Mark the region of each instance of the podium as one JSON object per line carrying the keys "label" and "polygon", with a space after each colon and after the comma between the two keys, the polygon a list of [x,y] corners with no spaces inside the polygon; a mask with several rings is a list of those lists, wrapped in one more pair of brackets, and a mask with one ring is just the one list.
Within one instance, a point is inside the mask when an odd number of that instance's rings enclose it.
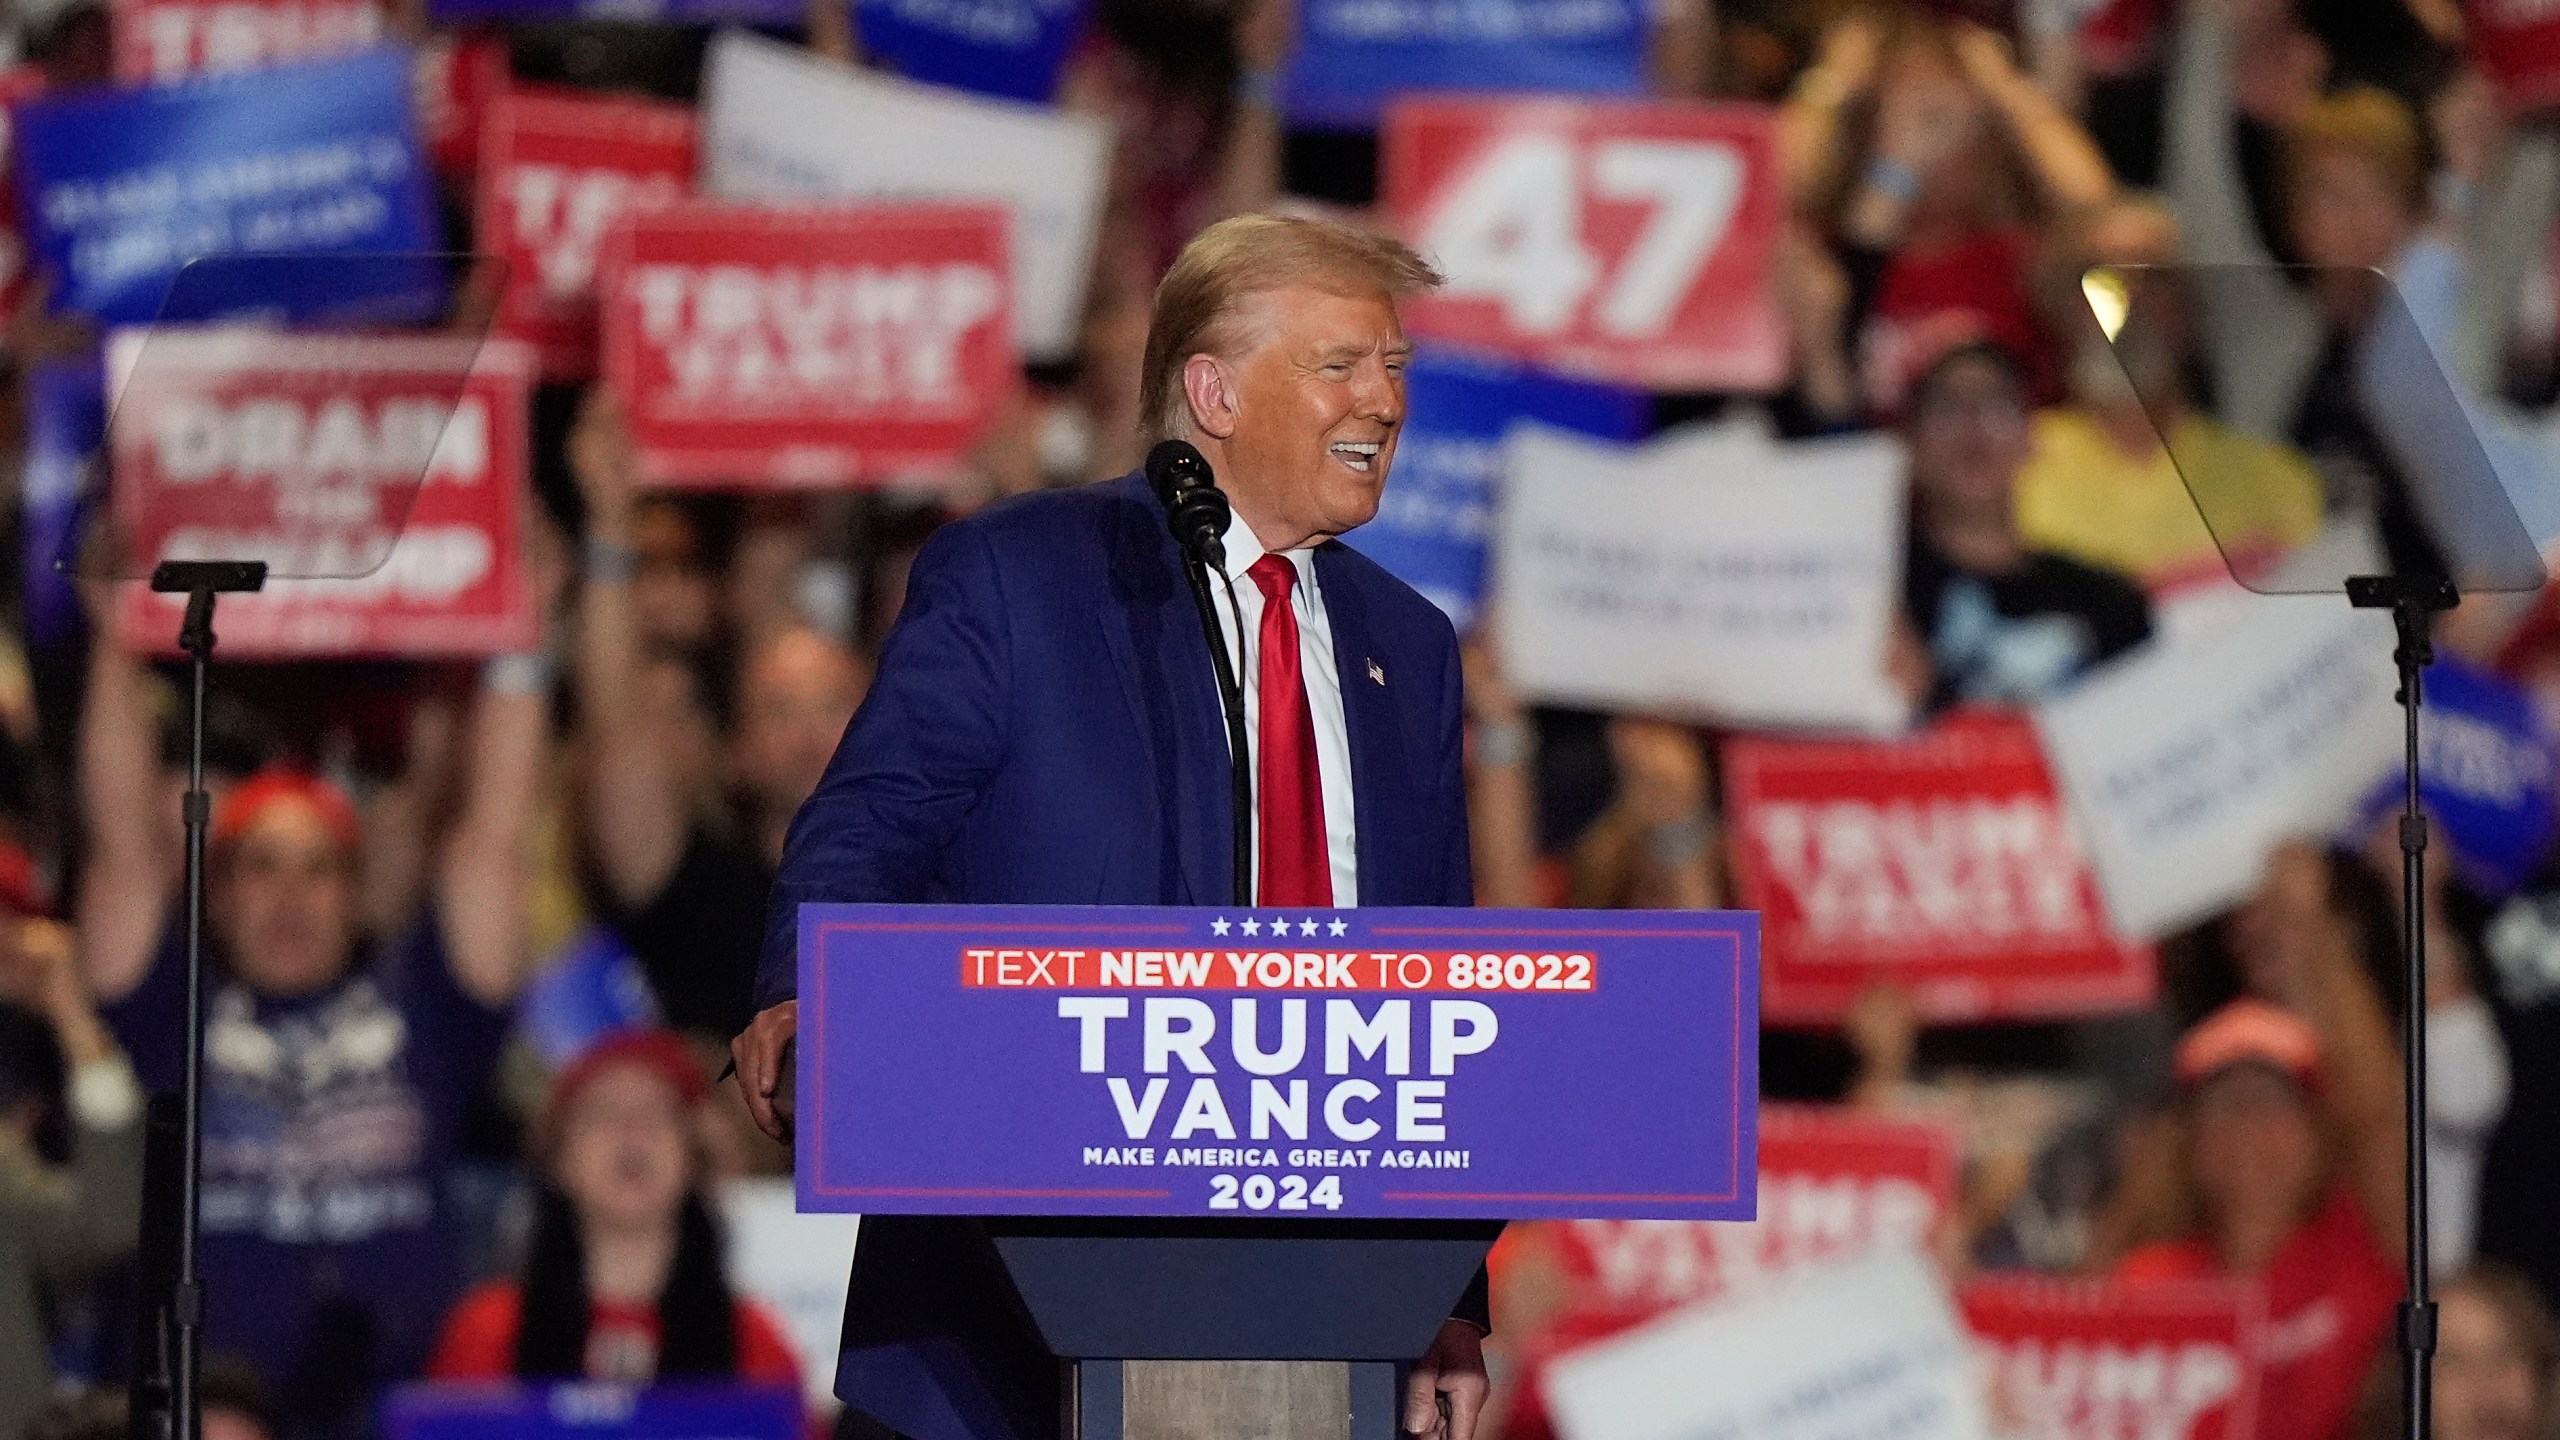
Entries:
{"label": "podium", "polygon": [[1757,917],[1733,913],[809,905],[801,909],[797,1183],[800,1209],[954,1218],[928,1226],[866,1223],[864,1237],[964,1233],[995,1257],[985,1332],[1028,1329],[1058,1373],[1056,1427],[994,1402],[984,1336],[917,1334],[864,1343],[866,1265],[858,1263],[838,1392],[854,1407],[916,1440],[1386,1440],[1398,1433],[1400,1374],[1463,1302],[1503,1221],[1524,1218],[1749,1219],[1755,1210]]}

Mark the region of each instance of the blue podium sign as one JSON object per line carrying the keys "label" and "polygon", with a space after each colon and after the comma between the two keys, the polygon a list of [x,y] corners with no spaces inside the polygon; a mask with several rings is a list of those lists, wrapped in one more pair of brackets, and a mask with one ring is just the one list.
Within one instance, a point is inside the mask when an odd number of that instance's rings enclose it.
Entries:
{"label": "blue podium sign", "polygon": [[801,910],[798,1191],[801,1209],[882,1213],[1437,1219],[1586,1218],[1746,1219],[1754,1215],[1758,917],[1744,913],[805,905]]}
{"label": "blue podium sign", "polygon": [[390,1440],[803,1440],[801,1398],[791,1387],[692,1382],[644,1386],[614,1383],[528,1384],[495,1382],[413,1384],[394,1390],[384,1402],[384,1431]]}

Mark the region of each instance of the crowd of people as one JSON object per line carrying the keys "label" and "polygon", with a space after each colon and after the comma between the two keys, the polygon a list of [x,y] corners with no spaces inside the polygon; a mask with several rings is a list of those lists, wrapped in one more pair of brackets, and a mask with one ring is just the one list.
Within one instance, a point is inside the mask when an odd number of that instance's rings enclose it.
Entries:
{"label": "crowd of people", "polygon": [[[1376,138],[1291,127],[1274,98],[1294,35],[1290,0],[1098,0],[1055,102],[1114,125],[1107,212],[1074,358],[1029,368],[988,439],[945,484],[870,492],[677,496],[645,488],[620,401],[603,385],[545,387],[533,428],[539,645],[474,667],[366,662],[225,666],[213,704],[204,1182],[208,1434],[322,1440],[373,1434],[385,1390],[413,1378],[734,1376],[790,1383],[817,1367],[723,1270],[722,1185],[789,1167],[714,1071],[742,1025],[785,829],[862,698],[915,550],[938,523],[1009,496],[1126,473],[1144,452],[1140,358],[1155,279],[1201,224],[1271,207],[1375,219]],[[2050,699],[2172,627],[2201,581],[2362,513],[2401,559],[2434,545],[2397,460],[2351,399],[2386,273],[2478,413],[2526,445],[2560,378],[2551,250],[2560,207],[2560,137],[2483,78],[2450,0],[2021,0],[2017,7],[1896,0],[1675,0],[1650,7],[1654,92],[1773,108],[1788,194],[1775,274],[1791,365],[1775,396],[1655,395],[1655,428],[1756,409],[1793,439],[1877,430],[1901,443],[1910,505],[1892,673],[1922,714]],[[2128,1278],[2254,1277],[2272,1322],[2256,1434],[2274,1440],[2389,1434],[2396,1377],[2388,1334],[2405,1252],[2398,1007],[2426,1007],[2434,1263],[2447,1278],[2435,1413],[2446,1440],[2547,1440],[2559,1432],[2560,860],[2507,894],[2432,870],[2426,993],[2402,995],[2390,835],[2309,836],[2273,856],[2250,900],[2163,943],[2157,1011],[2063,1023],[1931,1027],[1893,986],[1871,989],[1838,1027],[1764,1036],[1766,1097],[1950,1122],[1963,1142],[1962,1200],[1944,1264]],[[115,631],[110,584],[91,581],[88,626],[40,642],[10,586],[0,638],[0,1438],[121,1434],[115,1398],[132,1369],[145,1095],[175,1088],[181,1056],[183,706],[171,672]],[[1488,632],[1467,640],[1468,796],[1480,904],[1712,908],[1734,900],[1713,727],[1539,705],[1513,692]],[[395,5],[389,32],[428,46],[497,43],[520,80],[692,98],[704,32],[677,25],[567,20],[454,35]],[[528,984],[596,952],[645,990],[644,1026],[545,1055],[516,1018]],[[2171,318],[2112,351],[2084,308],[2082,271],[2188,260],[2318,266],[2233,273],[2234,293],[2145,292]],[[2441,642],[2560,705],[2560,632],[2548,610],[2490,597],[2447,619]],[[53,89],[110,82],[109,14],[92,0],[19,5],[16,42]],[[6,410],[16,439],[28,367],[97,342],[38,288],[9,323]],[[1496,1356],[1552,1321],[1556,1293],[1528,1243],[1495,1270]],[[862,64],[843,5],[811,4],[806,44]],[[2252,476],[2207,528],[2185,483],[2199,470]]]}

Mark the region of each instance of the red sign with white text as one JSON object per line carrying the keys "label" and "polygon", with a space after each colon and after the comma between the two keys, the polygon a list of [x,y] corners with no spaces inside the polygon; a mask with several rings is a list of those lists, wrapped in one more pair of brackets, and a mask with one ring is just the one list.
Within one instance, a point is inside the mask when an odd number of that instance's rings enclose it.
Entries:
{"label": "red sign with white text", "polygon": [[2255,1432],[2263,1322],[2258,1292],[2248,1284],[2217,1282],[2126,1283],[2040,1277],[1993,1277],[1972,1281],[1958,1299],[1990,1378],[2003,1440],[2243,1440]]}
{"label": "red sign with white text", "polygon": [[2469,42],[2473,59],[2512,105],[2520,109],[2540,109],[2560,105],[2560,0],[2470,0],[2465,7],[2469,21]]}
{"label": "red sign with white text", "polygon": [[595,374],[597,343],[596,264],[605,237],[622,218],[666,208],[688,197],[694,168],[696,123],[689,107],[635,100],[517,93],[497,97],[483,112],[476,215],[480,250],[505,257],[509,265],[496,320],[499,333],[528,341],[537,348],[546,380],[583,380]]}
{"label": "red sign with white text", "polygon": [[1691,102],[1429,97],[1400,102],[1389,109],[1382,138],[1382,194],[1394,227],[1444,272],[1444,287],[1407,303],[1404,319],[1414,332],[1602,380],[1652,389],[1769,391],[1785,380],[1786,344],[1773,290],[1773,250],[1784,217],[1771,111]]}
{"label": "red sign with white text", "polygon": [[1880,982],[1905,988],[1923,1018],[1936,1022],[2074,1016],[2147,1006],[2156,990],[2156,956],[2150,947],[2118,938],[2106,923],[2092,873],[2031,727],[2022,716],[1960,713],[1917,735],[1892,743],[1741,736],[1724,746],[1723,767],[1739,902],[1762,913],[1764,926],[1763,1018],[1782,1025],[1838,1022],[1862,989]]}
{"label": "red sign with white text", "polygon": [[1747,1222],[1621,1221],[1514,1222],[1504,1246],[1550,1256],[1564,1291],[1549,1326],[1518,1343],[1525,1374],[1505,1433],[1515,1440],[1551,1440],[1539,1378],[1547,1361],[1572,1349],[1611,1337],[1684,1305],[1742,1300],[1765,1292],[1801,1267],[1846,1260],[1882,1246],[1933,1249],[1946,1235],[1956,1207],[1960,1154],[1955,1133],[1939,1124],[1876,1117],[1838,1107],[1770,1104],[1759,1112],[1757,1218]]}
{"label": "red sign with white text", "polygon": [[994,206],[904,205],[814,210],[687,206],[631,218],[608,238],[601,273],[603,374],[628,413],[646,480],[657,484],[736,488],[818,487],[876,483],[949,468],[982,436],[1017,379],[1007,215]]}
{"label": "red sign with white text", "polygon": [[[526,650],[537,640],[536,616],[521,548],[528,495],[530,352],[511,342],[474,343],[440,336],[302,337],[243,330],[117,338],[109,362],[124,382],[110,435],[116,527],[140,569],[159,559],[267,559],[273,575],[356,578],[271,578],[262,592],[224,597],[218,618],[222,653],[242,658],[458,657]],[[185,598],[129,584],[119,620],[128,644],[173,649]]]}
{"label": "red sign with white text", "polygon": [[1883,1245],[1932,1246],[1955,1207],[1959,1155],[1955,1135],[1942,1125],[1877,1117],[1834,1107],[1767,1105],[1759,1115],[1758,1216],[1749,1222],[1634,1221],[1564,1221],[1549,1225],[1571,1298],[1567,1308],[1641,1316],[1703,1301],[1732,1299],[1759,1293],[1799,1267],[1851,1258]]}
{"label": "red sign with white text", "polygon": [[383,13],[375,0],[114,0],[111,5],[113,58],[117,79],[130,84],[163,83],[199,74],[227,72],[357,50],[384,39]]}

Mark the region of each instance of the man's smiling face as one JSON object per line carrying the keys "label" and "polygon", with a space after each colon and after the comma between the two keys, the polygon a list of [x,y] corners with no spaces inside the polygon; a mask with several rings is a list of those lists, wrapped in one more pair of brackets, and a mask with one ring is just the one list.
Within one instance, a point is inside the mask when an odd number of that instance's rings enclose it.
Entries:
{"label": "man's smiling face", "polygon": [[1240,330],[1251,347],[1234,360],[1234,430],[1224,438],[1221,481],[1266,546],[1279,550],[1346,533],[1375,516],[1406,410],[1405,372],[1411,355],[1391,300],[1383,294],[1345,295],[1294,285],[1251,298]]}

